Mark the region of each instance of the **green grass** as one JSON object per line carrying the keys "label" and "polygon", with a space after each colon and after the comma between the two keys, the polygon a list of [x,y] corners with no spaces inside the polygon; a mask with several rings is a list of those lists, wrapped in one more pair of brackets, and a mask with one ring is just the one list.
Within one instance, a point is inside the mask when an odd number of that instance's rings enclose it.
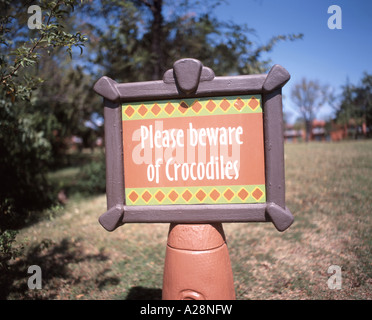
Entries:
{"label": "green grass", "polygon": [[[237,299],[372,299],[372,237],[371,233],[372,191],[372,141],[356,141],[358,142],[287,144],[285,148],[286,174],[286,204],[296,218],[294,224],[283,233],[277,232],[272,223],[224,224],[233,272]],[[106,197],[102,195],[89,198],[73,198],[57,214],[24,229],[18,234],[17,241],[25,246],[24,254],[12,262],[13,275],[6,285],[9,299],[160,299],[165,251],[168,229],[168,224],[127,224],[111,233],[106,232],[96,220],[106,209]],[[43,290],[29,290],[27,286],[27,267],[36,263],[43,269]],[[327,271],[330,265],[339,265],[342,269],[342,290],[330,290],[326,284],[330,275]],[[65,185],[75,174],[74,168],[53,173],[53,179],[60,179]]]}

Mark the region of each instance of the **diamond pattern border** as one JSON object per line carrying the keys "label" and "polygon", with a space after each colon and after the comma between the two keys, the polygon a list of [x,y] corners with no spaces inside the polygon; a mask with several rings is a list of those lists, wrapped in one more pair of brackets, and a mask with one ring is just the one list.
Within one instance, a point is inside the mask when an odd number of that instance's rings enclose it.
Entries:
{"label": "diamond pattern border", "polygon": [[217,204],[240,203],[265,203],[266,201],[265,185],[239,185],[235,186],[215,186],[181,187],[151,188],[125,188],[127,206],[128,205],[158,205],[181,204]]}
{"label": "diamond pattern border", "polygon": [[122,120],[132,120],[151,119],[175,117],[194,116],[220,115],[227,114],[256,113],[262,113],[261,100],[261,95],[244,95],[240,96],[205,97],[175,100],[163,100],[151,101],[135,102],[128,104],[127,103],[122,105]]}

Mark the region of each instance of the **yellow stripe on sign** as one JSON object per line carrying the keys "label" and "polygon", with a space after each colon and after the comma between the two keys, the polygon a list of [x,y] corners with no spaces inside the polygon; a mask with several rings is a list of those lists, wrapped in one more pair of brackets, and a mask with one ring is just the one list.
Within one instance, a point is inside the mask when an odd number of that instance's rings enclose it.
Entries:
{"label": "yellow stripe on sign", "polygon": [[265,189],[265,185],[246,185],[244,186],[213,186],[191,187],[176,187],[154,188],[125,188],[127,206],[128,205],[158,205],[181,204],[216,204],[239,203],[266,203]]}
{"label": "yellow stripe on sign", "polygon": [[176,117],[202,116],[213,115],[251,113],[262,113],[261,100],[261,95],[244,95],[242,96],[209,97],[173,100],[162,100],[156,101],[136,102],[122,105],[122,116],[123,120],[133,120],[150,119]]}

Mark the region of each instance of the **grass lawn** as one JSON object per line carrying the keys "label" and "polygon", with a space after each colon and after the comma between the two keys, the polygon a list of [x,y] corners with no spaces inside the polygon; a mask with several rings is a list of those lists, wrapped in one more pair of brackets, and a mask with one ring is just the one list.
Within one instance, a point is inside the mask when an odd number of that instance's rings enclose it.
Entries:
{"label": "grass lawn", "polygon": [[[286,174],[286,203],[296,219],[294,224],[283,233],[279,233],[271,223],[233,224],[223,224],[230,253],[237,299],[372,299],[372,236],[371,232],[372,194],[372,141],[356,141],[358,142],[287,144],[285,148]],[[102,195],[89,198],[73,198],[53,216],[25,228],[18,234],[17,241],[25,246],[24,254],[13,262],[14,277],[9,282],[9,299],[161,299],[161,294],[164,259],[168,228],[168,224],[127,224],[111,233],[106,232],[96,220],[106,209],[106,197]],[[29,290],[27,286],[27,267],[33,264],[39,265],[42,270],[42,290]],[[327,272],[331,265],[341,266],[342,286],[340,290],[328,289],[328,279],[332,274]],[[60,172],[63,179],[74,174],[74,170]],[[54,179],[59,177],[55,172]]]}

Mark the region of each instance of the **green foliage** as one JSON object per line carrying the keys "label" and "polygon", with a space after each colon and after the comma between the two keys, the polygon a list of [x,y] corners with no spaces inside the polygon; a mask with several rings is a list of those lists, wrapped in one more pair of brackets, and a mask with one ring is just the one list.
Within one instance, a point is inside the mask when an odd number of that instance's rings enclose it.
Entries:
{"label": "green foliage", "polygon": [[[32,100],[32,112],[38,113],[40,118],[44,119],[44,131],[51,146],[51,156],[52,160],[51,165],[55,168],[66,164],[67,160],[67,156],[66,152],[71,143],[71,137],[77,136],[82,138],[84,147],[92,147],[97,137],[103,136],[103,127],[95,122],[94,115],[98,114],[102,111],[101,100],[99,96],[94,94],[91,89],[93,80],[89,76],[85,74],[82,68],[78,66],[74,68],[70,67],[66,68],[57,73],[55,71],[58,67],[58,63],[52,59],[44,59],[40,64],[41,69],[37,71],[39,75],[48,80],[46,81],[35,90]],[[88,121],[91,127],[85,126]]]}
{"label": "green foliage", "polygon": [[16,235],[16,231],[12,230],[7,230],[1,233],[0,234],[0,271],[1,273],[6,272],[8,266],[7,265],[7,261],[18,256],[21,252],[21,248],[15,248],[13,245],[15,241]]}
{"label": "green foliage", "polygon": [[[2,264],[12,257],[12,244],[14,240],[14,232],[10,230],[22,226],[32,212],[50,205],[53,201],[49,186],[46,179],[46,174],[48,167],[52,161],[52,146],[50,137],[53,132],[52,128],[57,121],[56,115],[45,114],[32,103],[31,95],[43,82],[45,78],[31,74],[44,55],[52,54],[56,49],[64,47],[70,55],[74,46],[82,47],[87,38],[79,33],[71,33],[65,30],[62,22],[75,2],[70,0],[60,1],[20,1],[14,2],[1,0],[0,4],[2,15],[0,22],[0,43],[2,50],[0,57],[1,70],[0,77],[0,174],[2,181],[0,188],[0,233]],[[33,4],[38,4],[46,18],[40,29],[30,31],[27,27],[27,8]]]}
{"label": "green foliage", "polygon": [[28,103],[20,104],[15,108],[12,104],[2,103],[0,107],[0,175],[4,182],[0,187],[0,216],[1,228],[8,223],[13,224],[19,219],[19,215],[25,214],[28,210],[33,210],[39,208],[43,205],[50,203],[50,196],[48,193],[48,186],[45,179],[45,175],[48,163],[50,161],[51,147],[49,141],[45,138],[43,129],[37,114],[29,113],[27,110]]}
{"label": "green foliage", "polygon": [[[302,34],[279,35],[272,38],[267,44],[259,45],[252,40],[255,31],[247,26],[220,20],[214,14],[213,9],[220,5],[221,1],[196,1],[180,0],[175,3],[156,0],[108,1],[97,1],[90,7],[89,15],[100,20],[100,24],[87,23],[93,36],[90,44],[94,47],[97,54],[93,59],[94,63],[102,67],[105,74],[117,81],[141,81],[161,78],[166,70],[172,67],[173,63],[180,58],[190,57],[198,59],[206,66],[210,67],[215,71],[216,75],[260,73],[267,70],[271,60],[263,60],[261,55],[271,51],[278,41],[290,41],[302,38]],[[167,9],[168,14],[163,14],[163,10]]]}
{"label": "green foliage", "polygon": [[78,181],[75,187],[77,191],[84,195],[92,195],[101,194],[105,192],[106,188],[105,163],[105,158],[102,152],[99,157],[95,160],[83,166],[80,170],[78,177]]}
{"label": "green foliage", "polygon": [[[340,106],[336,113],[336,119],[338,123],[343,125],[348,124],[352,121],[355,126],[360,127],[365,123],[367,131],[367,136],[370,137],[372,136],[372,74],[364,73],[363,77],[358,85],[354,85],[347,83],[343,88]],[[358,131],[356,129],[355,134],[357,135]]]}
{"label": "green foliage", "polygon": [[[1,20],[1,29],[0,42],[7,55],[1,55],[1,62],[0,83],[5,93],[5,97],[9,98],[13,103],[16,100],[28,100],[33,89],[44,80],[40,78],[35,78],[25,75],[19,77],[22,70],[35,65],[45,53],[50,54],[57,48],[65,47],[67,52],[71,55],[72,47],[79,47],[81,51],[87,38],[79,32],[72,34],[64,30],[64,26],[62,22],[68,12],[68,8],[72,9],[75,1],[70,0],[58,1],[44,1],[36,2],[47,17],[45,23],[42,23],[40,28],[33,32],[27,29],[27,8],[31,5],[36,3],[24,0],[24,6],[6,1],[1,1],[2,12],[5,13]],[[36,33],[33,38],[32,33]]]}

